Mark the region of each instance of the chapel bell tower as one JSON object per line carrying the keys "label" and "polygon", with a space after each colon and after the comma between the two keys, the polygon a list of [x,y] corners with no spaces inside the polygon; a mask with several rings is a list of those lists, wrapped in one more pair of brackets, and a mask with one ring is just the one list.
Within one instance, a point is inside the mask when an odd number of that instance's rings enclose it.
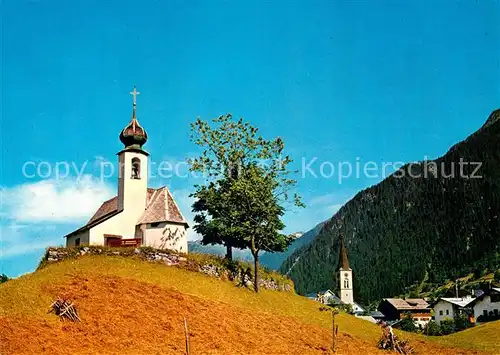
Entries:
{"label": "chapel bell tower", "polygon": [[133,97],[133,109],[131,121],[121,132],[119,137],[125,148],[117,154],[119,162],[118,193],[118,210],[122,210],[125,217],[124,221],[131,221],[135,224],[145,210],[147,194],[148,174],[148,159],[149,153],[142,149],[147,140],[147,134],[145,130],[139,123],[136,116],[137,97],[138,93],[134,84],[134,89],[130,93]]}

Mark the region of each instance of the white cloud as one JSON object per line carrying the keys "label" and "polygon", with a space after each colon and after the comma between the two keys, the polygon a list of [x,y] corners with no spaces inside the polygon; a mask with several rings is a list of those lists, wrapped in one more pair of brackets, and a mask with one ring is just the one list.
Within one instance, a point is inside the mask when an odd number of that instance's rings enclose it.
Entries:
{"label": "white cloud", "polygon": [[115,188],[88,175],[84,175],[80,178],[69,178],[61,180],[46,180],[9,187],[0,187],[1,196],[0,251],[0,258],[20,258],[24,255],[34,253],[41,253],[46,247],[64,244],[63,235],[68,232],[68,228],[72,228],[88,220],[102,202],[115,195]]}
{"label": "white cloud", "polygon": [[86,221],[96,210],[102,202],[112,197],[115,193],[115,189],[110,185],[91,177],[90,175],[85,175],[79,179],[71,178],[60,180],[44,180],[33,183],[27,183],[12,187],[2,187],[0,191],[2,199],[2,211],[7,219],[18,222],[35,223],[45,222],[58,223],[70,223]]}

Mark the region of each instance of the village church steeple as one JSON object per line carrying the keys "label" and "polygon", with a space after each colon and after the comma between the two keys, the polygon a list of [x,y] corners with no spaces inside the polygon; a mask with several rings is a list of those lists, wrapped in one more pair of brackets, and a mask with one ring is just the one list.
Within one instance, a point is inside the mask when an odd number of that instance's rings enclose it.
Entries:
{"label": "village church steeple", "polygon": [[347,251],[345,247],[343,234],[340,237],[340,244],[339,265],[338,270],[339,274],[340,290],[340,297],[341,301],[345,304],[354,304],[353,289],[353,284],[352,269],[350,268],[348,259],[347,255]]}

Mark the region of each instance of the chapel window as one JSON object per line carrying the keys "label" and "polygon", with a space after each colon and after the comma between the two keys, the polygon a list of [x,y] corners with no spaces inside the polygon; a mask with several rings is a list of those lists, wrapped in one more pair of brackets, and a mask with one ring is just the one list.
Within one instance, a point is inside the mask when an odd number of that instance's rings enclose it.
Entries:
{"label": "chapel window", "polygon": [[349,281],[350,280],[346,279],[344,281],[344,288],[349,288]]}
{"label": "chapel window", "polygon": [[135,156],[132,160],[132,171],[131,178],[134,179],[140,179],[140,159],[136,157]]}

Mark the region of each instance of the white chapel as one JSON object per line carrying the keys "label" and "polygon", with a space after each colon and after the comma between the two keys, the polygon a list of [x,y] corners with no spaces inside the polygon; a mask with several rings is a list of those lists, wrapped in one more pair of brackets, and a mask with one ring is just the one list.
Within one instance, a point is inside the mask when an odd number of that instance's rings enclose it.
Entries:
{"label": "white chapel", "polygon": [[118,154],[118,187],[117,196],[103,203],[86,224],[80,228],[65,236],[67,247],[83,245],[126,246],[148,246],[161,249],[168,249],[187,253],[187,232],[188,224],[167,186],[156,189],[148,188],[148,160],[149,154],[142,148],[148,138],[146,131],[139,123],[136,116],[136,98],[139,93],[134,86],[133,94],[133,108],[131,121],[121,132],[119,137],[124,147]]}

